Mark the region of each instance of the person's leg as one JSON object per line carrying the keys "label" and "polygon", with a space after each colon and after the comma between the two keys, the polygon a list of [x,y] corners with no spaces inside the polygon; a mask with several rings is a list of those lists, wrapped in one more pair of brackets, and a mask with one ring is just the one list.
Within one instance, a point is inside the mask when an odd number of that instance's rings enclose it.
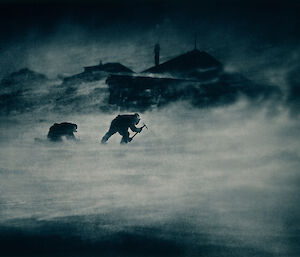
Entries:
{"label": "person's leg", "polygon": [[102,144],[106,143],[111,136],[117,132],[117,131],[112,128],[110,128],[108,132],[102,137],[101,142]]}
{"label": "person's leg", "polygon": [[129,134],[128,130],[123,130],[125,131],[119,131],[119,132],[122,137],[120,144],[125,144],[129,142],[130,142]]}
{"label": "person's leg", "polygon": [[62,140],[61,135],[57,135],[53,133],[48,133],[47,137],[48,139],[49,140],[53,142],[61,142]]}
{"label": "person's leg", "polygon": [[66,137],[68,140],[76,140],[76,139],[73,133],[69,133],[71,134],[67,134]]}

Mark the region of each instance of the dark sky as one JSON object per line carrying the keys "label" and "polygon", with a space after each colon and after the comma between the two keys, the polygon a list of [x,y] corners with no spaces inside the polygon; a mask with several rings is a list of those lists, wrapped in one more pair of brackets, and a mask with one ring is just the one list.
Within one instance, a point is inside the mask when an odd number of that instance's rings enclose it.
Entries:
{"label": "dark sky", "polygon": [[249,1],[226,0],[200,1],[133,1],[26,1],[1,1],[0,16],[1,39],[0,44],[0,64],[1,68],[0,77],[17,69],[27,67],[45,73],[49,76],[54,76],[58,73],[73,74],[80,71],[84,65],[92,65],[101,58],[105,61],[119,61],[135,70],[141,70],[152,64],[152,46],[156,41],[160,42],[162,51],[161,56],[166,59],[192,47],[194,34],[198,33],[198,43],[200,48],[211,53],[224,63],[232,63],[242,53],[247,55],[242,58],[246,59],[269,52],[270,48],[280,50],[275,55],[277,62],[290,57],[284,53],[295,50],[299,44],[299,4],[295,1]]}
{"label": "dark sky", "polygon": [[171,17],[185,24],[192,21],[198,21],[203,19],[220,20],[236,22],[241,19],[249,23],[262,26],[273,25],[273,32],[278,31],[282,33],[287,29],[287,33],[295,32],[297,21],[297,11],[299,11],[300,5],[297,1],[288,0],[286,1],[249,1],[225,0],[197,1],[124,1],[47,1],[1,1],[1,21],[2,37],[8,39],[16,34],[26,30],[32,27],[39,29],[45,33],[51,32],[51,28],[57,24],[67,19],[75,23],[83,24],[92,28],[100,26],[105,26],[117,23],[129,24],[149,26],[160,21],[167,16]]}

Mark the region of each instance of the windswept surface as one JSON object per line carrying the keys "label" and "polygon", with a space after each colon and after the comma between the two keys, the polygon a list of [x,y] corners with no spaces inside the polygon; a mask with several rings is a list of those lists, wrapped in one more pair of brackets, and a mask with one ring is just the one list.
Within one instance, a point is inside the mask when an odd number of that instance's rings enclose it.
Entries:
{"label": "windswept surface", "polygon": [[[116,135],[111,138],[108,145],[100,145],[99,140],[106,131],[110,121],[116,114],[100,114],[63,117],[52,115],[41,117],[25,115],[8,118],[1,123],[0,224],[1,246],[7,254],[63,254],[79,254],[95,256],[143,256],[295,256],[299,256],[299,183],[300,149],[299,145],[300,127],[298,120],[290,118],[286,110],[280,108],[276,114],[267,104],[255,108],[245,100],[241,100],[229,107],[200,110],[191,109],[183,104],[174,105],[160,111],[153,111],[142,114],[143,121],[148,124],[149,129],[136,136],[133,142],[125,146],[119,144],[120,136]],[[66,142],[59,144],[35,141],[34,137],[45,138],[49,127],[56,121],[70,121],[78,124],[78,143]],[[18,242],[20,248],[10,248]]]}

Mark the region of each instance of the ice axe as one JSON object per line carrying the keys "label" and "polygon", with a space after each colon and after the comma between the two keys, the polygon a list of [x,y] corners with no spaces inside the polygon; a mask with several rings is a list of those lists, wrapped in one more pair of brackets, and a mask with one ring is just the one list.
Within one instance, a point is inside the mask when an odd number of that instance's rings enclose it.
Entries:
{"label": "ice axe", "polygon": [[[130,139],[130,143],[134,137],[139,133],[141,132],[135,132],[135,133]],[[140,128],[143,129],[145,126],[147,129],[149,128],[145,125],[147,124],[142,124],[144,125]],[[142,130],[141,129],[141,131],[142,131]]]}

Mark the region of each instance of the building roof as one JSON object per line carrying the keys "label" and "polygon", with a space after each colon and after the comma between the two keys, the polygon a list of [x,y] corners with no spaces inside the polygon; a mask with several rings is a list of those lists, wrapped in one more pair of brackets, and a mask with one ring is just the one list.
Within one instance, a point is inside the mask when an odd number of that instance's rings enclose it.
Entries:
{"label": "building roof", "polygon": [[122,72],[127,73],[133,73],[133,71],[125,66],[119,63],[104,63],[106,64],[101,64],[94,66],[90,66],[84,67],[86,71],[103,71],[111,73],[118,73]]}
{"label": "building roof", "polygon": [[142,72],[153,73],[183,72],[197,69],[208,69],[218,67],[222,65],[221,63],[212,56],[205,52],[195,49],[193,50],[188,52],[184,54],[178,56],[168,61],[163,63],[156,66],[154,66]]}

